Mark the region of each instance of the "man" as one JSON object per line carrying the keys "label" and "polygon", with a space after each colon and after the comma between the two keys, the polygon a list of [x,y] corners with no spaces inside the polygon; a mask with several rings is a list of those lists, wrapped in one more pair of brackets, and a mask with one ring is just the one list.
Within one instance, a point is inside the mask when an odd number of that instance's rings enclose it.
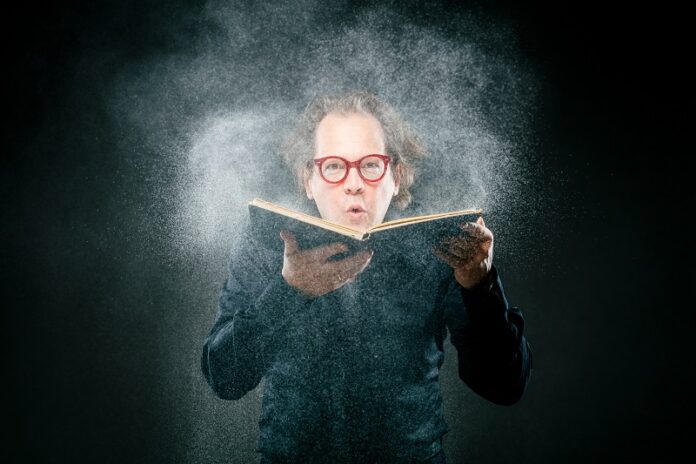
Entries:
{"label": "man", "polygon": [[[462,224],[462,231],[431,248],[438,259],[423,259],[418,241],[393,244],[376,252],[367,250],[336,260],[348,248],[342,242],[301,250],[295,237],[285,231],[280,234],[285,246],[283,255],[263,247],[248,233],[231,260],[229,278],[221,294],[219,314],[203,349],[202,368],[211,387],[222,398],[237,400],[265,379],[259,445],[263,463],[304,462],[445,463],[440,437],[447,431],[438,376],[447,330],[458,353],[459,375],[473,391],[498,404],[515,404],[523,394],[530,374],[531,353],[523,334],[523,320],[520,310],[509,307],[493,264],[493,235],[481,218],[475,223]],[[314,99],[285,147],[285,159],[293,168],[306,195],[324,219],[363,229],[383,222],[393,202],[402,207],[409,202],[415,164],[425,153],[412,132],[384,102],[364,92]]]}

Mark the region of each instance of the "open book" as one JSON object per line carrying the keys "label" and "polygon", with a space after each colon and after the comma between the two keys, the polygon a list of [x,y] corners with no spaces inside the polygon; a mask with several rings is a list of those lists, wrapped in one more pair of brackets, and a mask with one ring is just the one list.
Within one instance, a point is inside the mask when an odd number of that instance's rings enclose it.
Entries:
{"label": "open book", "polygon": [[314,246],[332,241],[356,242],[369,242],[370,247],[376,246],[380,241],[407,240],[416,238],[433,245],[440,239],[446,236],[461,233],[458,224],[466,222],[474,222],[482,213],[482,209],[470,209],[396,219],[374,226],[363,232],[349,227],[286,208],[264,200],[256,198],[248,204],[251,222],[258,235],[270,236],[277,240],[281,229],[285,229],[294,234],[305,247]]}

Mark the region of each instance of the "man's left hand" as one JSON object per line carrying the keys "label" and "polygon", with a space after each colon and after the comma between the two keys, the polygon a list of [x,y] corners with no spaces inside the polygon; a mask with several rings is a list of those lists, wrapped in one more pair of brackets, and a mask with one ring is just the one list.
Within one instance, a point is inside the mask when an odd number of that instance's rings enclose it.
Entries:
{"label": "man's left hand", "polygon": [[484,279],[491,270],[493,257],[493,243],[494,239],[492,231],[486,227],[483,218],[479,217],[476,223],[471,222],[458,225],[465,233],[444,239],[441,243],[433,248],[433,253],[453,268],[455,278],[460,285],[467,289],[472,289]]}

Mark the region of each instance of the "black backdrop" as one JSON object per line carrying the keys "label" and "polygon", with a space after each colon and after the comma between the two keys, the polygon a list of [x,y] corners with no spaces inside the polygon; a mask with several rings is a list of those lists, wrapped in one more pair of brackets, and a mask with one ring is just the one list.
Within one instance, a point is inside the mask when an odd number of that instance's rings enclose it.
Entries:
{"label": "black backdrop", "polygon": [[[527,314],[527,329],[535,354],[535,371],[526,398],[513,408],[501,408],[472,400],[452,399],[450,409],[465,405],[472,412],[445,439],[451,461],[494,462],[583,462],[608,456],[631,463],[643,456],[663,461],[685,455],[693,431],[694,358],[690,351],[694,321],[691,297],[693,248],[687,235],[686,218],[695,198],[691,190],[686,133],[686,15],[662,3],[641,7],[582,2],[521,6],[508,2],[479,2],[469,6],[440,4],[441,10],[471,8],[513,26],[522,52],[539,73],[541,98],[533,126],[549,177],[556,174],[565,181],[550,184],[561,208],[540,216],[540,229],[555,232],[542,239],[543,264],[524,275],[507,274],[506,286]],[[31,5],[5,16],[3,33],[5,98],[4,153],[2,164],[2,277],[5,299],[3,317],[6,447],[17,462],[244,462],[213,415],[233,416],[226,403],[197,399],[191,392],[202,391],[194,353],[178,354],[181,333],[200,341],[208,326],[189,332],[187,326],[202,319],[190,314],[198,302],[181,290],[195,264],[169,259],[155,243],[142,243],[133,237],[158,237],[149,230],[166,211],[150,208],[149,168],[124,167],[113,141],[123,136],[117,123],[106,123],[103,90],[118,63],[142,60],[178,47],[197,32],[187,15],[204,7],[200,2],[64,2],[42,7]],[[202,277],[202,293],[216,293],[222,273]],[[402,6],[405,12],[418,16],[417,6]],[[443,12],[427,21],[446,21]],[[367,8],[357,3],[346,10]]]}

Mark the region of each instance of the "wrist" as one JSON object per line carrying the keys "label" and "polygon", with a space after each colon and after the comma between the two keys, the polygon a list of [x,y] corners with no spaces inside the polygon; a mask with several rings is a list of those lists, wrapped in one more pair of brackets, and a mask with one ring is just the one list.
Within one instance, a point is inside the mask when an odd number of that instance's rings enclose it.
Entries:
{"label": "wrist", "polygon": [[455,273],[455,278],[464,291],[472,293],[485,293],[490,292],[495,282],[495,276],[493,271],[489,270],[488,272],[481,277],[478,281],[472,282],[471,280],[467,280],[463,278],[458,278],[457,273]]}

